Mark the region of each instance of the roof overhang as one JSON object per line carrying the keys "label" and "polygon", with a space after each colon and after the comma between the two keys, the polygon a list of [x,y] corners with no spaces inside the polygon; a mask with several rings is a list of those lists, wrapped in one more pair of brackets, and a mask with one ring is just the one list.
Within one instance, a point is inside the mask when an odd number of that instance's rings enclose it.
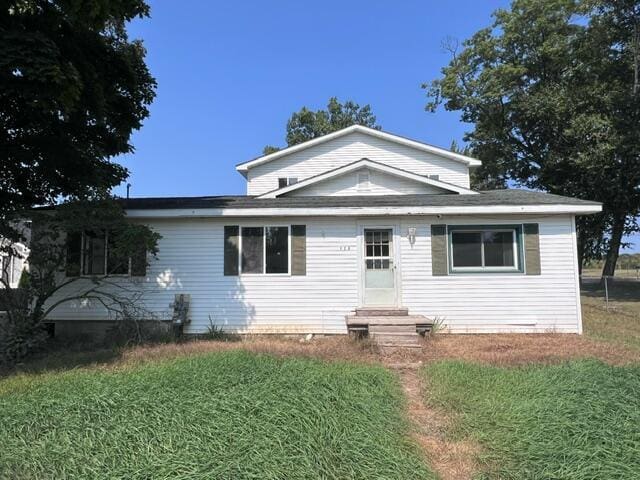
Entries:
{"label": "roof overhang", "polygon": [[375,207],[289,208],[285,207],[263,208],[206,208],[184,209],[153,209],[127,210],[126,215],[131,218],[189,218],[212,217],[267,217],[322,216],[332,217],[351,216],[395,216],[402,215],[406,216],[419,215],[427,216],[448,215],[528,215],[551,214],[555,215],[566,214],[577,215],[599,213],[602,209],[601,205],[595,204],[576,205],[568,204],[553,204],[533,205],[493,205],[471,206],[411,206]]}
{"label": "roof overhang", "polygon": [[278,151],[237,165],[236,170],[245,175],[249,169],[285,156],[332,140],[352,133],[357,132],[430,153],[455,161],[463,163],[470,167],[476,167],[481,165],[481,161],[470,157],[453,152],[449,150],[386,132],[359,125],[353,125],[337,131]]}
{"label": "roof overhang", "polygon": [[475,191],[462,187],[438,180],[433,179],[364,158],[362,159],[324,173],[310,177],[292,185],[268,192],[257,197],[258,199],[276,198],[291,192],[297,191],[318,183],[350,173],[363,168],[369,169],[410,180],[426,185],[435,187],[446,191],[450,193],[467,194],[478,194]]}

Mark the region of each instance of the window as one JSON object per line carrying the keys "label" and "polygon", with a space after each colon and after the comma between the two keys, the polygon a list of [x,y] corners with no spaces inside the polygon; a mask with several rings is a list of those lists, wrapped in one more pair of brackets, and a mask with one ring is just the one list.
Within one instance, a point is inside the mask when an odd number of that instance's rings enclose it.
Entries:
{"label": "window", "polygon": [[391,265],[391,246],[392,230],[365,230],[365,260],[367,270],[388,270]]}
{"label": "window", "polygon": [[452,272],[503,271],[521,271],[521,226],[513,226],[469,227],[455,226],[449,226],[450,258],[450,267]]}
{"label": "window", "polygon": [[91,231],[85,231],[83,235],[82,248],[82,273],[85,275],[104,275],[106,267],[106,234],[102,231],[97,232]]}
{"label": "window", "polygon": [[241,227],[240,252],[241,273],[248,274],[285,274],[289,273],[289,245],[290,231],[289,226],[267,226],[263,227]]}
{"label": "window", "polygon": [[90,276],[97,275],[127,275],[142,276],[146,275],[146,249],[142,248],[132,256],[128,253],[120,250],[117,233],[101,231],[85,231],[81,234],[72,235],[68,236],[67,255],[67,276],[75,276],[79,274]]}
{"label": "window", "polygon": [[357,189],[360,191],[365,191],[370,189],[370,175],[368,170],[364,170],[366,171],[358,172],[357,175]]}
{"label": "window", "polygon": [[279,178],[278,179],[278,188],[283,188],[298,183],[298,178],[296,177],[281,177]]}

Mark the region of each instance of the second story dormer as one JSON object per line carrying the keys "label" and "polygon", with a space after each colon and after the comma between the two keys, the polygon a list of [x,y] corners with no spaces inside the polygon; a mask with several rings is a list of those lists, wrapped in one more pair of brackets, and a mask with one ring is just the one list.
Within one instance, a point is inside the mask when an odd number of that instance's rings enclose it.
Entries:
{"label": "second story dormer", "polygon": [[270,198],[285,196],[340,196],[363,195],[432,194],[445,193],[471,194],[469,169],[481,165],[481,161],[440,148],[392,134],[358,125],[355,125],[238,165],[237,169],[247,180],[247,195]]}

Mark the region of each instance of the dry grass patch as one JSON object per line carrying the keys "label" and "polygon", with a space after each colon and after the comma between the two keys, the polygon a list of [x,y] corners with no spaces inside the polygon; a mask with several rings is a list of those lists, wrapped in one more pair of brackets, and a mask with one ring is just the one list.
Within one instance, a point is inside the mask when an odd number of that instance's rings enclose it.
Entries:
{"label": "dry grass patch", "polygon": [[421,446],[428,460],[429,464],[442,480],[470,480],[478,468],[475,459],[479,451],[479,447],[476,443],[466,439],[454,440],[448,438],[447,434],[453,423],[446,412],[424,402],[425,389],[419,374],[420,363],[404,364],[396,364],[391,367],[398,373],[407,402],[407,416],[413,428],[412,434],[417,444]]}
{"label": "dry grass patch", "polygon": [[429,362],[450,359],[498,365],[522,365],[532,363],[557,363],[565,360],[587,358],[596,358],[610,364],[620,365],[640,361],[640,355],[636,351],[609,343],[594,340],[583,336],[568,334],[485,334],[481,335],[442,335],[433,339],[423,354],[424,360]]}

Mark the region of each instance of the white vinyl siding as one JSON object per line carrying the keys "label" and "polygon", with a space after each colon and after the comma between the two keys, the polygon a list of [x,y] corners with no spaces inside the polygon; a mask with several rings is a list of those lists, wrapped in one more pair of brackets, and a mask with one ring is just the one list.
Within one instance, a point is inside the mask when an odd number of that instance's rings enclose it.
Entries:
{"label": "white vinyl siding", "polygon": [[[259,275],[223,276],[223,225],[246,225],[246,219],[155,219],[150,224],[161,236],[158,260],[152,260],[146,278],[118,280],[137,286],[144,292],[144,304],[160,318],[169,319],[175,293],[191,294],[191,323],[186,326],[188,333],[205,332],[211,321],[231,331],[261,333],[346,333],[344,316],[358,306],[359,297],[358,218],[262,218],[256,225],[306,224],[307,274],[303,276]],[[401,302],[411,313],[440,318],[452,333],[484,332],[581,332],[575,248],[575,234],[571,216],[519,217],[511,216],[482,218],[488,224],[540,223],[541,275],[491,273],[439,276],[431,276],[430,224],[443,222],[433,217],[401,217],[367,218],[367,222],[399,225],[401,238],[398,252],[399,288]],[[92,303],[72,302],[56,309],[53,319],[101,320],[110,318],[102,308]],[[466,225],[479,223],[475,217],[450,217],[446,223]],[[411,245],[406,237],[410,227],[416,227],[415,243]]]}
{"label": "white vinyl siding", "polygon": [[[401,250],[403,305],[412,312],[440,318],[452,333],[535,332],[551,331],[577,333],[581,331],[577,275],[575,260],[575,237],[572,228],[572,218],[568,216],[516,219],[483,218],[483,222],[492,224],[539,223],[541,275],[529,275],[514,273],[486,273],[440,276],[431,276],[431,258],[430,225],[413,219],[403,220]],[[446,220],[448,224],[478,224],[477,217]],[[406,235],[408,227],[417,227],[417,239],[412,248]]]}
{"label": "white vinyl siding", "polygon": [[[130,281],[143,291],[145,306],[160,318],[171,319],[170,305],[177,293],[191,294],[190,324],[186,327],[188,333],[205,332],[209,325],[209,315],[213,322],[231,331],[261,333],[346,333],[345,315],[353,309],[358,300],[356,229],[354,219],[320,219],[311,221],[307,218],[263,219],[254,225],[270,225],[297,224],[306,225],[307,259],[306,275],[255,275],[223,276],[224,251],[224,225],[247,225],[246,219],[193,219],[155,220],[150,224],[160,235],[158,261],[151,260],[146,279]],[[51,319],[91,320],[110,319],[102,307],[90,302],[72,302],[56,309]]]}
{"label": "white vinyl siding", "polygon": [[[442,189],[428,185],[422,184],[412,180],[368,169],[361,169],[354,172],[350,172],[338,177],[329,179],[289,193],[285,196],[341,196],[364,195],[388,195],[411,194],[434,194],[445,193]],[[361,184],[368,178],[366,185]]]}
{"label": "white vinyl siding", "polygon": [[420,175],[438,175],[441,181],[450,183],[469,189],[469,175],[468,166],[463,163],[357,132],[315,146],[291,154],[249,169],[247,176],[247,195],[260,195],[278,188],[278,177],[296,177],[299,181],[354,162],[365,158]]}

